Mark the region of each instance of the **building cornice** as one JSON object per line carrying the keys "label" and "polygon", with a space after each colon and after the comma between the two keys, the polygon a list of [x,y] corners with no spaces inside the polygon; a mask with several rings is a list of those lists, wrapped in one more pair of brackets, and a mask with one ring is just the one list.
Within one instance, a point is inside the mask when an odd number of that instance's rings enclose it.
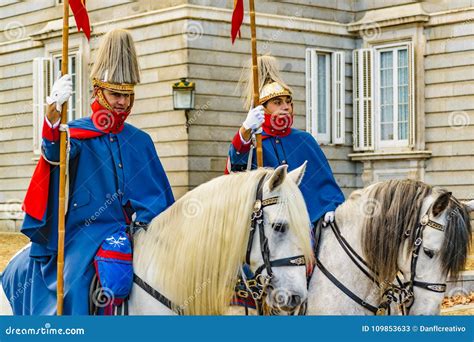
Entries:
{"label": "building cornice", "polygon": [[376,26],[380,28],[385,27],[428,22],[430,18],[430,14],[425,11],[420,3],[411,4],[393,7],[389,7],[375,10],[367,11],[359,21],[347,24],[349,32],[355,32],[362,31],[370,27]]}
{"label": "building cornice", "polygon": [[432,151],[424,150],[426,151],[415,151],[393,152],[382,152],[360,153],[352,153],[347,156],[353,161],[364,161],[387,160],[414,160],[418,159],[421,160],[428,159],[432,156]]}

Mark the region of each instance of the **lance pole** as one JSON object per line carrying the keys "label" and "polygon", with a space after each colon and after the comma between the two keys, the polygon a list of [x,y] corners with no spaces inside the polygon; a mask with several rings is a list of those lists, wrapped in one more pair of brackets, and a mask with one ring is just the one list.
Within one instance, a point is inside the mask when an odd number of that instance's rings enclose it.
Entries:
{"label": "lance pole", "polygon": [[[250,18],[251,37],[252,55],[252,61],[253,83],[253,106],[254,108],[259,105],[259,83],[258,76],[257,53],[257,43],[256,32],[255,13],[254,0],[249,0]],[[263,167],[263,159],[262,138],[261,133],[256,133],[256,143],[257,167]]]}
{"label": "lance pole", "polygon": [[[65,226],[65,202],[66,168],[66,132],[61,129],[60,138],[60,158],[59,193],[58,224],[57,279],[57,315],[59,316],[63,314],[64,287],[64,274],[63,276],[64,264]],[[63,0],[63,19],[62,42],[62,59],[61,72],[63,76],[68,73],[68,47],[69,25],[69,0]],[[61,125],[67,124],[67,113],[68,103],[66,102],[62,105],[61,118]]]}

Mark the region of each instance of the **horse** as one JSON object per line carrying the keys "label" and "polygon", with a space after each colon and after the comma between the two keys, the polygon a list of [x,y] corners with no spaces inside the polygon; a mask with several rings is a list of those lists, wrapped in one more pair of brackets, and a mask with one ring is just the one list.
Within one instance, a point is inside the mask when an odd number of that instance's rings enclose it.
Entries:
{"label": "horse", "polygon": [[474,201],[463,203],[457,200],[451,193],[439,188],[434,188],[420,181],[406,180],[392,180],[372,185],[365,189],[354,191],[344,203],[337,208],[335,224],[321,228],[316,255],[316,266],[309,284],[307,315],[365,315],[390,313],[417,315],[434,315],[439,314],[448,275],[455,279],[463,269],[469,252],[471,237],[471,226],[468,212],[474,211]]}
{"label": "horse", "polygon": [[[134,281],[128,302],[128,314],[133,315],[218,315],[225,314],[232,298],[237,280],[242,276],[242,264],[248,263],[260,286],[260,300],[270,307],[277,307],[284,310],[292,310],[307,299],[306,272],[305,262],[311,262],[313,255],[309,230],[310,223],[304,200],[298,186],[305,169],[304,165],[288,174],[286,166],[221,176],[197,187],[183,196],[165,211],[151,221],[147,229],[138,230],[133,237],[134,252],[133,257]],[[0,313],[5,314],[11,313],[10,305],[2,289]],[[283,302],[278,294],[283,291],[288,294]],[[104,306],[111,301],[100,302]]]}

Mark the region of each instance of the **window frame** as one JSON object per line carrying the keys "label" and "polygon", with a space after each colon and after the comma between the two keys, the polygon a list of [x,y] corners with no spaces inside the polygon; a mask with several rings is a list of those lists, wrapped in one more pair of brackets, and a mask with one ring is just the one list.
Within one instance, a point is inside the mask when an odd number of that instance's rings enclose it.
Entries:
{"label": "window frame", "polygon": [[[330,50],[316,47],[306,49],[306,68],[305,72],[306,78],[306,131],[312,134],[320,145],[343,145],[345,140],[345,52],[342,50]],[[318,80],[318,56],[324,55],[326,59],[326,66],[325,71],[327,75],[325,85],[327,91],[325,95],[327,105],[326,112],[326,133],[322,133],[318,132],[318,91],[319,83],[312,80]],[[341,132],[340,137],[337,137],[336,116],[340,115],[340,126]],[[336,55],[340,54],[339,60],[342,65],[339,69],[340,73],[340,79],[337,79],[337,62]],[[339,90],[342,92],[338,97],[336,93]],[[336,104],[338,98],[342,103]]]}
{"label": "window frame", "polygon": [[[397,42],[388,44],[373,46],[374,52],[374,93],[375,97],[374,120],[374,124],[375,150],[386,149],[397,149],[410,147],[410,137],[413,133],[410,126],[410,117],[413,113],[414,108],[411,99],[414,99],[413,75],[414,69],[413,60],[414,62],[412,44],[409,42]],[[393,54],[392,76],[393,80],[392,84],[393,88],[393,130],[395,139],[391,140],[381,140],[382,133],[381,126],[381,77],[380,73],[381,63],[381,54],[390,50]],[[408,80],[408,104],[407,127],[407,139],[398,139],[398,135],[399,131],[398,127],[399,119],[398,97],[399,93],[398,70],[398,52],[402,50],[407,50]]]}
{"label": "window frame", "polygon": [[[44,67],[49,68],[49,81],[35,74],[35,69],[33,72],[33,103],[34,107],[33,114],[33,160],[37,160],[40,153],[42,138],[42,130],[44,119],[46,98],[49,94],[55,79],[53,75],[54,71],[55,58],[62,57],[62,42],[60,38],[45,45],[44,55],[33,60],[38,60],[49,61],[47,66],[44,65],[41,67],[44,72]],[[69,56],[76,55],[76,85],[75,89],[76,93],[76,119],[83,117],[88,115],[89,102],[88,81],[87,73],[90,48],[86,38],[82,35],[70,36],[70,43]],[[70,117],[68,108],[68,121]],[[32,61],[33,65],[36,62]],[[36,83],[41,82],[41,84]]]}
{"label": "window frame", "polygon": [[[71,72],[72,58],[75,58],[75,70],[74,77],[75,83],[73,89],[73,93],[68,101],[68,108],[67,121],[78,119],[83,117],[83,109],[81,104],[82,94],[82,73],[81,56],[77,48],[76,50],[70,51],[68,55],[68,68],[69,74],[73,74]],[[52,79],[57,80],[59,76],[61,68],[60,60],[62,60],[62,54],[55,53],[51,56],[52,62],[51,69],[52,67]],[[72,108],[72,100],[75,94],[75,99],[74,108]],[[49,87],[52,88],[52,83]],[[73,114],[73,110],[75,111]]]}

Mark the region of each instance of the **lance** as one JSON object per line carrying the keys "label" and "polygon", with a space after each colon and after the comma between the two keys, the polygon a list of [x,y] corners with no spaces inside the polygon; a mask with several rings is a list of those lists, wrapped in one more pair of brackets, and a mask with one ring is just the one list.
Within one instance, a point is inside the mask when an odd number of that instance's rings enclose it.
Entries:
{"label": "lance", "polygon": [[[254,0],[249,0],[250,19],[251,37],[252,64],[253,80],[253,106],[254,108],[259,105],[259,84],[258,75],[257,52],[256,24],[255,21],[255,13]],[[263,167],[263,156],[262,141],[261,130],[255,134],[256,140],[256,145],[257,167]]]}
{"label": "lance", "polygon": [[[64,269],[64,255],[65,233],[65,200],[66,178],[66,140],[67,138],[65,130],[61,130],[60,135],[60,162],[59,166],[60,170],[59,177],[59,196],[58,219],[58,239],[57,270],[57,315],[60,316],[63,312],[64,290],[64,277],[63,273]],[[61,72],[63,76],[68,73],[68,47],[69,25],[69,0],[63,0],[63,18],[62,41],[62,59]],[[66,101],[62,106],[60,123],[63,125],[67,123],[67,112],[68,104]]]}

